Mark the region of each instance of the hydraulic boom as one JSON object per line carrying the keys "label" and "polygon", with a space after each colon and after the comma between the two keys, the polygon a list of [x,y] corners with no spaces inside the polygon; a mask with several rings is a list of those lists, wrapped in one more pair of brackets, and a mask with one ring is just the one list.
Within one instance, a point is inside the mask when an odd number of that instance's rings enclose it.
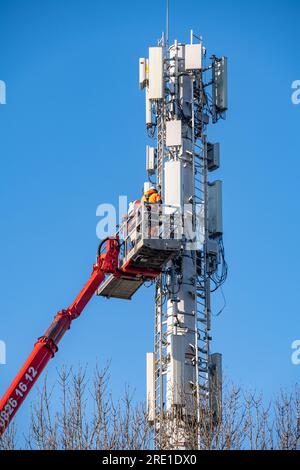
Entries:
{"label": "hydraulic boom", "polygon": [[[58,345],[66,331],[70,329],[72,321],[78,318],[98,288],[104,280],[106,274],[112,274],[117,277],[121,276],[121,272],[118,268],[119,242],[118,238],[111,238],[102,242],[98,251],[97,261],[93,268],[91,276],[79,294],[74,301],[66,310],[62,310],[58,312],[44,336],[40,337],[35,345],[33,350],[0,402],[0,435],[2,435],[27,396],[49,361],[55,354],[58,350]],[[106,250],[104,254],[101,254],[101,249],[105,241],[106,245]]]}

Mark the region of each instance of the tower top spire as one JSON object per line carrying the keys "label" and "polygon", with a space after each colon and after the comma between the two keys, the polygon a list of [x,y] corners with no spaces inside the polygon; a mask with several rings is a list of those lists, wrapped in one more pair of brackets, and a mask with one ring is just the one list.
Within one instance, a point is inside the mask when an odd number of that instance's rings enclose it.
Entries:
{"label": "tower top spire", "polygon": [[168,0],[166,0],[166,39],[165,37],[166,48],[168,48],[169,44],[169,25],[170,7],[170,1]]}

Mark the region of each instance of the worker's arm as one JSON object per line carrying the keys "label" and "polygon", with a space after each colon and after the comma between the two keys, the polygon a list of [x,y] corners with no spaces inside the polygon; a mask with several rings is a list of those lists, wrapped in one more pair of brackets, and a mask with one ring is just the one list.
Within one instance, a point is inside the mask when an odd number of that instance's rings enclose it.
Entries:
{"label": "worker's arm", "polygon": [[58,344],[66,332],[70,327],[73,320],[78,318],[89,301],[105,278],[105,273],[117,273],[118,263],[119,242],[115,239],[109,239],[106,243],[106,252],[102,256],[99,248],[97,263],[93,266],[93,271],[89,279],[73,303],[65,310],[58,312],[50,326],[44,335],[36,343],[32,352],[0,402],[0,435],[2,435],[49,361],[54,356],[58,349]]}

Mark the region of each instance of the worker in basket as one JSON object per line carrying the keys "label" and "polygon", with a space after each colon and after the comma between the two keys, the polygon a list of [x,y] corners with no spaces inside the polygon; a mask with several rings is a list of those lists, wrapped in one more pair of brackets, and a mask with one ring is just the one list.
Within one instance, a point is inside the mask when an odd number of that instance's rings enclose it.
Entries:
{"label": "worker in basket", "polygon": [[161,222],[160,220],[162,199],[161,200],[161,196],[155,186],[153,184],[148,190],[144,191],[144,194],[141,200],[141,204],[145,206],[148,213],[147,222],[146,233],[147,237],[152,238],[159,238],[159,234]]}
{"label": "worker in basket", "polygon": [[142,204],[148,203],[151,204],[160,204],[162,203],[161,196],[158,192],[155,186],[151,186],[150,189],[145,191],[141,201]]}

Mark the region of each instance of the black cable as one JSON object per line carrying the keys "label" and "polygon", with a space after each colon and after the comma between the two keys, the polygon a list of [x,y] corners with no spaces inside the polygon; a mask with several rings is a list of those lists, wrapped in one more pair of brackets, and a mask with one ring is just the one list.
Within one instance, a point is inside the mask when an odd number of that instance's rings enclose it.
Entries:
{"label": "black cable", "polygon": [[119,252],[121,247],[120,241],[116,238],[110,237],[108,237],[106,238],[100,242],[99,247],[98,245],[98,249],[97,252],[99,257],[101,254],[101,250],[103,245],[109,240],[115,240],[117,243],[117,248]]}
{"label": "black cable", "polygon": [[223,299],[224,304],[223,305],[223,306],[220,311],[216,314],[213,316],[218,317],[223,313],[223,312],[227,306],[227,303],[226,298],[223,291],[222,287],[220,288]]}
{"label": "black cable", "polygon": [[108,236],[107,238],[106,238],[100,242],[100,244],[98,245],[98,249],[97,251],[99,257],[101,255],[101,251],[102,247],[107,240],[108,242],[109,238]]}
{"label": "black cable", "polygon": [[228,265],[225,258],[225,251],[222,237],[219,241],[219,247],[221,259],[221,269],[220,274],[218,271],[210,276],[209,275],[210,278],[214,283],[216,287],[212,292],[214,292],[224,284],[228,276]]}

